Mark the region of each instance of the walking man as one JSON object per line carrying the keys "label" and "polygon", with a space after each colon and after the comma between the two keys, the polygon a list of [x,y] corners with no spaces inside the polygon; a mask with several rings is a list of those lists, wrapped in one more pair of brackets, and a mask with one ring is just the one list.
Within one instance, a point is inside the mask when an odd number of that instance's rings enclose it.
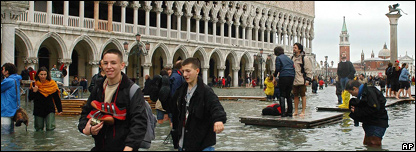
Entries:
{"label": "walking man", "polygon": [[308,83],[312,81],[312,66],[309,59],[304,55],[303,46],[299,43],[294,43],[293,48],[294,56],[292,56],[292,61],[294,62],[295,72],[295,76],[293,84],[294,103],[295,110],[292,116],[296,116],[298,113],[299,96],[301,96],[302,100],[302,110],[300,116],[304,116],[305,115],[306,103],[306,94],[305,96],[306,88],[306,81],[310,81]]}
{"label": "walking man", "polygon": [[174,147],[179,149],[179,151],[212,151],[216,150],[212,147],[216,144],[216,134],[221,133],[224,129],[224,122],[225,124],[227,119],[224,109],[219,101],[218,97],[210,87],[204,84],[202,78],[198,76],[201,64],[197,58],[189,58],[184,60],[182,64],[183,75],[186,82],[178,88],[170,102],[162,103],[164,109],[168,111],[172,112],[172,118],[173,126],[172,135]]}
{"label": "walking man", "polygon": [[341,84],[342,96],[342,104],[337,107],[342,108],[348,108],[350,94],[345,90],[346,85],[348,81],[354,79],[355,72],[356,72],[354,68],[352,63],[349,61],[347,61],[347,58],[345,54],[342,54],[341,60],[342,61],[338,63],[337,74]]}
{"label": "walking man", "polygon": [[[118,50],[112,49],[103,53],[102,70],[105,71],[105,76],[102,80],[96,81],[96,85],[93,89],[88,99],[87,104],[83,105],[81,116],[79,120],[78,128],[80,132],[86,135],[92,135],[95,142],[95,147],[92,148],[93,151],[98,150],[120,151],[123,150],[125,151],[138,150],[139,146],[144,139],[147,127],[147,115],[145,107],[145,101],[142,93],[139,89],[136,91],[131,99],[129,95],[130,89],[134,82],[133,82],[121,71],[125,66],[121,52]],[[113,118],[111,122],[104,124],[105,120],[99,123],[94,125],[91,120],[92,118],[101,119]]]}

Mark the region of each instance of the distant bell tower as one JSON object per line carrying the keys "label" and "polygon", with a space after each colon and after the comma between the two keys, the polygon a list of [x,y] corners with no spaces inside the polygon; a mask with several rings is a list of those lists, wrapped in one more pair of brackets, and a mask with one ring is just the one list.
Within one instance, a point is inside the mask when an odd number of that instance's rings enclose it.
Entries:
{"label": "distant bell tower", "polygon": [[362,49],[361,58],[361,63],[365,62],[364,61],[364,54]]}
{"label": "distant bell tower", "polygon": [[344,15],[343,21],[343,25],[342,30],[340,36],[340,45],[339,43],[340,48],[339,57],[339,61],[341,61],[341,57],[344,53],[346,55],[347,59],[347,61],[350,61],[350,50],[349,35],[347,31],[346,23],[345,21],[345,17]]}

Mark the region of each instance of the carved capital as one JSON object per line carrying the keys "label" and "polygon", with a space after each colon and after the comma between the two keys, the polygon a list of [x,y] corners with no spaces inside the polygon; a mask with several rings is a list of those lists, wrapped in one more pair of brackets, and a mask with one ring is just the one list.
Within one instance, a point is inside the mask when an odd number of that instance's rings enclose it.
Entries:
{"label": "carved capital", "polygon": [[58,59],[58,63],[64,64],[68,66],[69,65],[72,63],[72,59]]}
{"label": "carved capital", "polygon": [[31,64],[33,63],[34,64],[38,63],[38,58],[34,57],[32,57],[24,59],[24,63]]}
{"label": "carved capital", "polygon": [[233,71],[237,71],[237,73],[239,69],[240,71],[240,67],[236,67],[232,68]]}
{"label": "carved capital", "polygon": [[94,66],[94,65],[98,66],[99,64],[99,59],[98,61],[96,60],[94,61],[90,61],[88,62],[89,64]]}
{"label": "carved capital", "polygon": [[211,20],[213,23],[217,23],[218,21],[218,19],[216,18],[211,18]]}
{"label": "carved capital", "polygon": [[156,13],[160,13],[163,12],[163,8],[154,8],[154,10]]}
{"label": "carved capital", "polygon": [[153,66],[152,65],[148,63],[146,63],[142,65],[144,69],[145,68],[149,68]]}
{"label": "carved capital", "polygon": [[232,25],[234,23],[232,22],[234,21],[231,20],[227,21],[228,26],[229,25]]}
{"label": "carved capital", "polygon": [[144,10],[147,12],[151,10],[152,8],[152,6],[146,5],[145,7],[144,5]]}
{"label": "carved capital", "polygon": [[133,8],[136,9],[140,8],[141,6],[141,4],[134,2],[132,5]]}
{"label": "carved capital", "polygon": [[171,9],[166,9],[165,12],[165,14],[170,15],[171,15],[175,12]]}
{"label": "carved capital", "polygon": [[200,15],[196,15],[192,17],[194,18],[194,19],[198,21],[203,17]]}
{"label": "carved capital", "polygon": [[29,6],[29,2],[27,1],[2,1],[1,4],[1,22],[2,24],[6,24],[15,23],[21,14],[25,12],[28,8]]}
{"label": "carved capital", "polygon": [[121,1],[120,4],[121,7],[127,7],[129,3],[128,1]]}
{"label": "carved capital", "polygon": [[226,66],[217,66],[217,69],[220,70],[225,70],[226,68]]}
{"label": "carved capital", "polygon": [[210,19],[210,17],[208,16],[204,16],[202,19],[205,21],[209,21]]}
{"label": "carved capital", "polygon": [[182,16],[183,14],[183,12],[175,12],[174,14],[177,16]]}

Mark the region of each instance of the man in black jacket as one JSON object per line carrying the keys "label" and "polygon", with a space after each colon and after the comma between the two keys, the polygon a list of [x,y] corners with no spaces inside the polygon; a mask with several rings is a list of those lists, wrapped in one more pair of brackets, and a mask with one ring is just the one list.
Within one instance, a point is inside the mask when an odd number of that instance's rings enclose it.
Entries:
{"label": "man in black jacket", "polygon": [[388,117],[386,109],[385,110],[386,99],[383,95],[376,87],[372,86],[367,86],[367,84],[360,84],[357,80],[353,80],[348,82],[345,89],[357,98],[350,99],[349,110],[350,108],[351,112],[349,116],[355,121],[362,122],[362,126],[364,130],[365,134],[363,144],[374,147],[380,147],[382,142],[381,142],[387,127],[388,127]]}
{"label": "man in black jacket", "polygon": [[173,129],[172,133],[176,135],[172,135],[173,140],[174,147],[184,151],[197,151],[206,150],[213,151],[216,143],[216,134],[221,133],[224,128],[224,123],[226,123],[226,114],[223,107],[219,101],[218,97],[210,87],[204,84],[202,78],[198,76],[200,69],[200,62],[195,58],[189,58],[183,61],[182,66],[183,73],[186,83],[183,83],[176,91],[170,102],[162,102],[163,108],[172,114]]}
{"label": "man in black jacket", "polygon": [[338,77],[341,84],[342,91],[346,90],[345,89],[346,83],[350,80],[354,79],[355,72],[356,72],[353,65],[350,61],[348,61],[345,54],[343,54],[341,60],[342,58],[341,62],[338,63],[337,72]]}
{"label": "man in black jacket", "polygon": [[96,74],[92,77],[90,85],[88,88],[89,92],[93,92],[92,91],[96,83],[96,81],[100,81],[104,78],[105,74],[104,70],[102,70],[102,60],[100,60],[99,69],[99,73]]}
{"label": "man in black jacket", "polygon": [[[131,100],[129,95],[130,89],[134,82],[133,82],[120,70],[125,67],[125,63],[123,61],[121,52],[117,50],[111,49],[103,53],[103,62],[102,67],[106,75],[103,80],[97,81],[97,85],[91,93],[85,106],[83,106],[81,116],[79,120],[78,128],[81,133],[92,136],[95,142],[95,146],[92,150],[124,151],[138,150],[140,144],[144,139],[147,127],[147,114],[145,110],[145,103],[143,95],[141,91],[136,91]],[[92,111],[96,111],[98,110],[91,105],[93,104],[97,107],[104,107],[104,109],[98,108],[99,112],[111,115],[114,119],[114,123],[111,125],[101,122],[93,126],[90,124],[93,124],[91,120],[87,118],[87,115],[91,114]]]}

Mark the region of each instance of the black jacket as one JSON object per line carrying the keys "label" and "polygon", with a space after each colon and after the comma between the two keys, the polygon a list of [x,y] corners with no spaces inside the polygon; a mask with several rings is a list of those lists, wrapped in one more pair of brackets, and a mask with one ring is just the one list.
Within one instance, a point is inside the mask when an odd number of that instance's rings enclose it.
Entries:
{"label": "black jacket", "polygon": [[96,83],[96,81],[102,81],[104,77],[104,76],[101,75],[100,72],[96,74],[92,77],[90,85],[88,88],[89,92],[93,92],[92,91]]}
{"label": "black jacket", "polygon": [[[97,135],[93,135],[95,142],[95,146],[92,150],[122,151],[126,145],[136,150],[144,138],[146,132],[147,126],[147,115],[145,109],[145,102],[142,92],[138,90],[133,97],[134,101],[130,101],[129,94],[130,88],[134,83],[122,72],[122,80],[120,84],[118,93],[116,101],[116,106],[121,110],[127,107],[127,114],[125,120],[121,120],[115,119],[114,125],[106,125],[106,123]],[[87,103],[83,106],[81,116],[79,120],[78,128],[81,133],[85,127],[88,121],[87,116],[90,112],[90,111],[94,109],[91,105],[91,101],[96,100],[104,103],[103,88],[103,83],[106,78],[105,76],[102,80],[95,82],[97,83],[88,99]],[[116,95],[115,92],[111,101],[113,102]]]}
{"label": "black jacket", "polygon": [[356,73],[355,69],[353,65],[350,61],[342,62],[342,61],[338,63],[337,74],[339,77],[339,79],[347,77],[350,79],[353,79],[354,78],[354,74]]}
{"label": "black jacket", "polygon": [[367,86],[367,84],[364,84],[363,90],[361,96],[361,100],[360,100],[356,98],[352,98],[350,101],[350,110],[353,105],[355,108],[354,112],[352,112],[348,115],[353,119],[363,123],[364,124],[365,124],[377,126],[385,128],[389,127],[388,126],[388,117],[386,109],[385,110],[386,99],[383,95],[376,87],[372,86]]}
{"label": "black jacket", "polygon": [[[224,109],[219,101],[218,97],[210,87],[204,84],[202,78],[198,77],[197,83],[197,87],[190,101],[189,109],[189,113],[187,121],[185,128],[184,144],[182,148],[186,151],[200,151],[207,147],[212,146],[216,144],[216,134],[213,127],[215,122],[222,121],[225,125],[227,118]],[[172,102],[162,102],[163,107],[165,110],[168,109],[172,112],[172,116],[173,128],[172,134],[174,147],[177,147],[179,140],[182,135],[183,122],[184,122],[186,110],[186,104],[185,97],[187,93],[188,83],[184,82],[176,91],[171,100]]]}
{"label": "black jacket", "polygon": [[29,93],[29,100],[33,100],[34,102],[33,115],[38,116],[45,118],[49,113],[55,113],[55,104],[58,111],[58,112],[62,112],[62,107],[61,100],[59,96],[59,92],[57,91],[54,93],[53,93],[46,97],[38,91],[37,92],[33,92],[33,90],[30,90]]}

